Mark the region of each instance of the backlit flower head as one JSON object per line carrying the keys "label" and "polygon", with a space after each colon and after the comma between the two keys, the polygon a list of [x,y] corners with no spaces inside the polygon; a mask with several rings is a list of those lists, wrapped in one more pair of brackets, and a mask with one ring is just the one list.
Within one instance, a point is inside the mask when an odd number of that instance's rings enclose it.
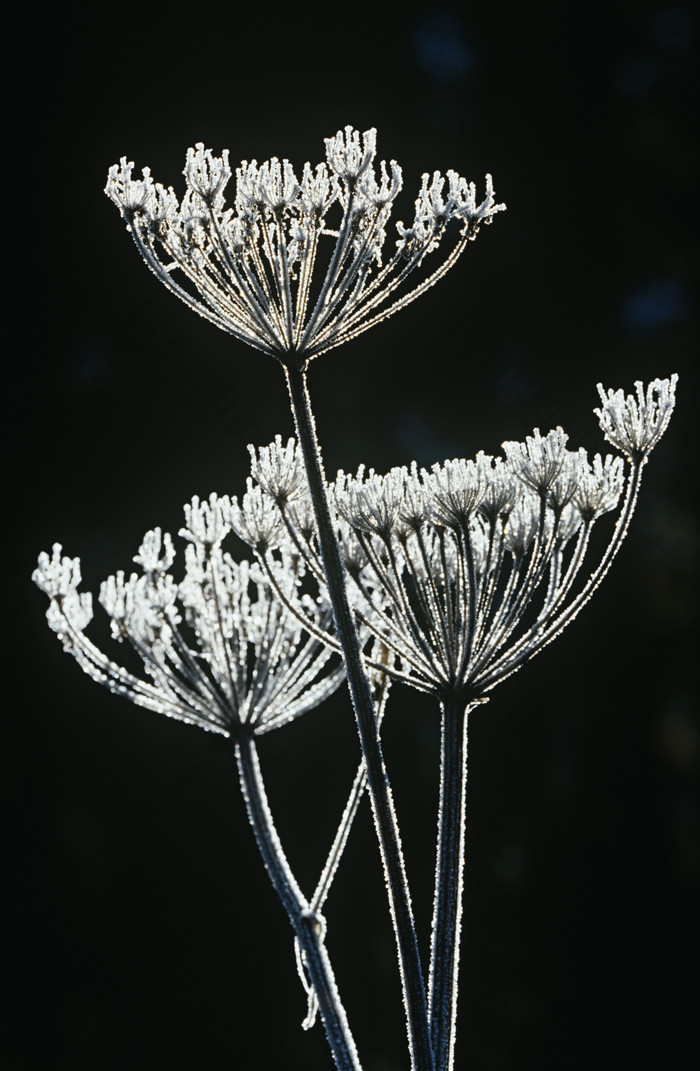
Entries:
{"label": "backlit flower head", "polygon": [[[404,179],[397,161],[376,163],[376,130],[360,132],[348,126],[326,141],[326,163],[304,165],[299,180],[289,160],[243,161],[235,171],[236,186],[232,207],[226,207],[224,195],[232,173],[227,150],[217,157],[201,143],[188,150],[184,172],[188,189],[180,202],[172,190],[154,182],[148,168],[136,179],[133,163],[124,158],[110,169],[105,191],[119,209],[144,260],[161,281],[187,305],[221,329],[284,362],[303,366],[310,358],[348,341],[414,300],[445,273],[484,224],[506,206],[496,203],[489,175],[485,198],[479,202],[475,187],[453,171],[423,176],[412,227],[397,224],[399,235],[392,252],[385,252],[387,224]],[[443,258],[426,274],[424,260],[439,247],[445,248]],[[329,243],[323,276],[314,279],[317,254]],[[418,282],[408,279],[417,270]]]}
{"label": "backlit flower head", "polygon": [[648,384],[645,390],[642,382],[635,383],[635,394],[626,396],[622,390],[606,390],[598,383],[598,389],[602,403],[601,408],[595,410],[606,439],[633,460],[645,458],[657,443],[667,428],[675,403],[675,390],[678,378],[675,373],[670,379],[657,379]]}
{"label": "backlit flower head", "polygon": [[559,427],[542,436],[539,429],[535,428],[532,436],[527,436],[525,443],[511,442],[504,442],[502,446],[512,470],[528,487],[539,493],[545,493],[549,490],[560,475],[567,456],[566,444],[569,436]]}
{"label": "backlit flower head", "polygon": [[[473,697],[482,695],[541,651],[576,616],[605,574],[626,533],[637,498],[643,460],[638,453],[627,467],[621,457],[596,455],[590,462],[584,449],[569,451],[567,434],[559,427],[543,436],[537,428],[524,442],[504,442],[505,459],[478,454],[475,460],[454,459],[420,472],[415,464],[380,475],[361,466],[355,475],[339,473],[330,495],[338,513],[336,528],[348,569],[351,598],[361,624],[395,656],[393,675],[441,697],[457,692]],[[624,413],[646,407],[644,421],[657,437],[668,422],[672,382],[655,381],[646,391],[640,385],[636,400],[610,393],[611,407]],[[277,531],[285,539],[291,537],[321,584],[324,577],[315,533],[299,534],[290,515],[286,527]],[[600,559],[590,567],[591,531],[602,516],[618,512]]]}
{"label": "backlit flower head", "polygon": [[[143,663],[143,677],[120,666],[84,635],[92,616],[90,594],[79,592],[80,574],[79,560],[64,557],[57,543],[51,556],[42,553],[32,579],[49,596],[48,623],[87,674],[116,693],[126,696],[136,704],[221,734],[235,736],[244,731],[262,734],[310,710],[335,690],[345,675],[341,667],[329,665],[333,654],[304,628],[270,589],[256,564],[235,561],[220,545],[231,527],[223,515],[230,512],[230,500],[212,495],[206,502],[195,498],[186,509],[184,577],[178,582],[169,571],[175,560],[172,539],[158,529],[148,532],[134,560],[143,567],[140,573],[117,572],[101,585],[99,599],[110,620],[113,639],[132,646]],[[304,612],[311,628],[327,629],[331,612],[317,600],[304,599]],[[284,557],[284,577],[289,592],[297,586],[302,561]]]}
{"label": "backlit flower head", "polygon": [[278,505],[285,504],[303,497],[308,489],[303,458],[295,440],[290,438],[284,446],[280,435],[269,446],[257,448],[249,446],[252,464],[251,471],[253,477],[266,493],[272,497]]}

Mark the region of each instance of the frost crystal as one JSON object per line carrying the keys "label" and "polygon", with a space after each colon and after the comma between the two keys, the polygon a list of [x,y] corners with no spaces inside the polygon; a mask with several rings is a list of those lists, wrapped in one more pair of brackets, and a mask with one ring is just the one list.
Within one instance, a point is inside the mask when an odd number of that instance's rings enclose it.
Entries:
{"label": "frost crystal", "polygon": [[[232,174],[226,150],[218,157],[200,143],[188,150],[184,172],[188,189],[180,202],[172,190],[154,182],[147,167],[139,180],[133,177],[134,164],[124,158],[110,169],[105,191],[119,209],[145,262],[164,284],[194,310],[225,331],[286,363],[293,359],[300,364],[352,338],[417,298],[454,264],[469,240],[505,206],[496,203],[490,174],[486,179],[486,197],[478,204],[475,186],[452,171],[423,176],[411,227],[397,223],[399,237],[390,256],[384,257],[387,224],[404,179],[396,161],[375,166],[376,130],[361,133],[349,126],[326,140],[326,163],[304,165],[300,182],[288,160],[243,161],[236,171],[234,206],[226,208],[223,194]],[[411,288],[405,282],[427,255],[446,244],[445,258]],[[336,242],[323,258],[328,264],[323,279],[314,280],[315,261],[328,237]],[[330,225],[327,216],[337,208],[337,222]]]}

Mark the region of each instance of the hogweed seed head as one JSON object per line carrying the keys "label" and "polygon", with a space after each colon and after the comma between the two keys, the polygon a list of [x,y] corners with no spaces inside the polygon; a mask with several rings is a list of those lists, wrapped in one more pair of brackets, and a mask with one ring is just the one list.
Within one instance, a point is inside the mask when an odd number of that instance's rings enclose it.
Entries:
{"label": "hogweed seed head", "polygon": [[678,378],[675,373],[670,379],[657,379],[648,384],[645,391],[643,382],[635,382],[635,395],[625,395],[622,390],[606,390],[598,383],[598,389],[602,403],[601,408],[595,410],[606,439],[632,460],[639,460],[647,457],[667,428],[675,403],[675,390]]}
{"label": "hogweed seed head", "polygon": [[400,514],[403,495],[402,474],[399,470],[395,470],[383,477],[371,470],[366,474],[362,465],[355,476],[339,472],[334,485],[333,492],[334,501],[341,515],[351,527],[361,532],[374,534],[386,540],[390,539],[396,528]]}
{"label": "hogweed seed head", "polygon": [[171,536],[167,533],[163,534],[160,528],[156,528],[145,535],[138,552],[132,560],[143,569],[144,573],[150,576],[157,576],[168,571],[173,565],[175,558],[175,551]]}
{"label": "hogweed seed head", "polygon": [[600,454],[596,454],[593,461],[581,475],[573,500],[583,519],[590,522],[605,513],[616,509],[624,487],[624,465],[621,457],[608,455],[603,460]]}
{"label": "hogweed seed head", "polygon": [[475,461],[456,459],[433,465],[431,473],[424,473],[423,481],[428,495],[432,502],[432,518],[435,524],[458,528],[468,527],[470,520],[481,504],[486,493],[488,468],[486,456],[481,452]]}
{"label": "hogweed seed head", "polygon": [[526,436],[526,443],[510,442],[503,442],[502,447],[513,472],[530,488],[539,493],[548,492],[561,473],[568,452],[565,447],[569,436],[560,428],[553,429],[544,438],[536,427],[532,436]]}
{"label": "hogweed seed head", "polygon": [[[144,260],[161,281],[188,306],[226,332],[285,363],[302,366],[313,357],[350,340],[414,300],[451,267],[482,224],[506,207],[495,202],[491,177],[487,175],[485,199],[478,203],[475,186],[453,171],[423,176],[411,228],[398,223],[398,239],[391,255],[385,256],[386,227],[404,179],[396,161],[376,163],[376,130],[361,133],[348,126],[326,141],[326,163],[304,165],[300,181],[288,160],[243,161],[235,171],[236,188],[232,207],[225,207],[224,195],[232,173],[227,150],[217,157],[201,143],[188,150],[184,172],[187,188],[180,203],[172,190],[154,182],[148,167],[135,179],[133,163],[124,158],[109,171],[105,192],[119,209]],[[313,279],[317,257],[327,238],[334,239],[323,278]],[[444,245],[446,254],[429,275],[421,270],[426,256]],[[337,210],[336,230],[328,227],[327,216]],[[419,282],[412,286],[408,278],[419,270]]]}
{"label": "hogweed seed head", "polygon": [[329,166],[347,183],[351,183],[355,181],[366,172],[372,163],[376,154],[376,128],[365,131],[362,135],[350,125],[346,125],[344,131],[339,130],[335,136],[325,139],[327,157]]}
{"label": "hogweed seed head", "polygon": [[281,518],[274,498],[266,493],[260,485],[254,485],[252,478],[247,479],[247,489],[240,502],[235,496],[231,501],[230,520],[234,532],[247,544],[259,554],[264,555],[270,546],[279,544],[278,532],[282,527]]}
{"label": "hogweed seed head", "polygon": [[61,638],[68,627],[82,631],[89,623],[92,618],[92,596],[88,593],[79,593],[78,588],[81,581],[80,559],[62,556],[62,544],[54,543],[51,556],[44,552],[39,555],[38,564],[32,575],[32,579],[39,588],[46,593],[51,601],[47,617],[50,626]]}
{"label": "hogweed seed head", "polygon": [[[143,662],[143,677],[121,667],[92,643],[84,632],[92,617],[91,595],[79,592],[80,568],[78,559],[64,558],[57,543],[51,556],[42,552],[32,579],[50,598],[47,621],[86,673],[115,693],[126,696],[139,705],[212,731],[233,736],[245,731],[264,733],[289,721],[317,705],[337,688],[344,675],[342,667],[330,668],[332,653],[304,629],[268,586],[258,566],[236,561],[220,547],[231,526],[232,504],[228,498],[212,495],[207,502],[194,498],[186,508],[186,525],[181,532],[186,541],[184,578],[178,583],[169,571],[175,558],[171,537],[159,529],[147,532],[135,560],[144,572],[127,575],[121,570],[101,584],[99,601],[109,617],[113,639],[132,646]],[[311,628],[327,630],[331,612],[318,600],[304,599],[304,612]],[[295,589],[304,563],[285,554],[281,565],[288,591]]]}
{"label": "hogweed seed head", "polygon": [[207,501],[201,501],[197,495],[184,508],[186,523],[179,533],[183,538],[199,546],[206,548],[218,547],[222,541],[231,530],[231,500],[226,496],[218,496],[212,493]]}
{"label": "hogweed seed head", "polygon": [[205,205],[213,204],[222,198],[223,192],[232,174],[228,159],[228,150],[224,150],[220,158],[214,157],[210,149],[206,149],[202,143],[197,143],[195,147],[187,150],[186,164],[183,172],[190,190],[201,198]]}
{"label": "hogweed seed head", "polygon": [[304,497],[308,487],[302,454],[293,437],[283,447],[281,436],[277,435],[273,443],[265,447],[256,448],[251,445],[248,447],[252,462],[251,474],[266,494],[272,497],[277,505],[282,506]]}
{"label": "hogweed seed head", "polygon": [[[626,533],[636,501],[644,455],[637,449],[627,469],[622,457],[596,455],[590,462],[584,449],[568,450],[566,433],[559,427],[543,436],[537,428],[524,442],[504,442],[505,459],[478,454],[474,461],[454,459],[419,472],[416,465],[395,469],[383,476],[361,466],[355,475],[337,474],[330,498],[338,512],[336,527],[349,576],[349,592],[360,621],[395,658],[394,670],[400,678],[443,698],[450,693],[479,697],[534,656],[571,622],[600,582]],[[636,398],[626,399],[621,393],[605,395],[618,420],[636,418],[637,440],[649,451],[669,422],[675,377],[638,388]],[[591,570],[585,569],[593,524],[612,510],[619,513],[600,561]],[[320,576],[320,555],[308,536],[296,543]]]}

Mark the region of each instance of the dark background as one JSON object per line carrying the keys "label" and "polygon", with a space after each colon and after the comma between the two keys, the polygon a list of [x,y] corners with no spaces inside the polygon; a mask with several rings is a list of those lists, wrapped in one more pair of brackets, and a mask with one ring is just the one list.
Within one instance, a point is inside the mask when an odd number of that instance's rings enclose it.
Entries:
{"label": "dark background", "polygon": [[[28,580],[38,552],[58,540],[83,562],[86,589],[128,563],[147,527],[179,528],[182,503],[193,495],[242,490],[249,443],[292,432],[280,368],[196,318],[150,277],[102,190],[108,166],[124,154],[181,191],[185,149],[199,139],[237,160],[287,155],[297,166],[323,159],[323,139],[345,124],[379,128],[379,156],[399,160],[406,184],[395,218],[410,217],[422,170],[454,168],[479,184],[489,170],[507,207],[445,280],[403,314],[316,362],[310,382],[328,471],[497,452],[501,441],[562,423],[574,444],[601,450],[595,383],[631,389],[634,380],[680,373],[678,412],[650,464],[631,533],[602,589],[570,629],[532,665],[500,687],[471,724],[467,865],[458,1070],[496,1071],[689,1066],[697,993],[696,949],[700,843],[696,789],[700,754],[692,634],[698,540],[695,475],[697,380],[696,218],[698,145],[693,136],[697,26],[690,4],[615,0],[608,4],[456,4],[332,9],[199,5],[179,14],[161,5],[65,5],[10,32],[11,117],[20,119],[8,140],[5,261],[12,273],[7,461],[10,625],[2,758],[6,922],[0,1060],[7,1071],[220,1071],[235,1067],[313,1071],[331,1066],[322,1033],[300,1031],[304,1009],[288,928],[251,842],[228,748],[220,740],[135,708],[95,686],[62,652],[44,622],[45,601]],[[407,1068],[393,946],[369,815],[364,806],[328,907],[329,947],[367,1071]],[[264,741],[263,758],[283,837],[305,890],[313,887],[358,757],[349,703],[343,696]],[[430,701],[395,689],[384,734],[422,938],[428,933],[437,777],[437,716]]]}

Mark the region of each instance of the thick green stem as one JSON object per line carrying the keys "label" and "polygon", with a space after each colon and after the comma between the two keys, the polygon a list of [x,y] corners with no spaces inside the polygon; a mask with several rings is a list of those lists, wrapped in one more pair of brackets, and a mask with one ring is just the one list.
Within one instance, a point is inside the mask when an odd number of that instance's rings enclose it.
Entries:
{"label": "thick green stem", "polygon": [[236,756],[243,793],[250,822],[271,882],[287,913],[303,953],[305,968],[315,992],[329,1045],[339,1071],[362,1071],[355,1045],[338,992],[323,938],[322,918],[307,904],[291,871],[275,828],[262,779],[255,744],[251,734],[241,734],[236,743]]}
{"label": "thick green stem", "polygon": [[338,637],[342,647],[350,692],[367,769],[367,780],[396,937],[400,973],[404,996],[411,1064],[414,1071],[435,1071],[429,1034],[425,988],[420,963],[413,914],[389,780],[384,761],[370,684],[363,661],[357,629],[347,596],[345,573],[327,501],[325,479],[307,387],[305,367],[289,362],[285,370],[298,437],[302,451],[317,523],[323,564]]}
{"label": "thick green stem", "polygon": [[437,853],[434,896],[429,985],[429,1010],[431,1035],[436,1071],[453,1071],[456,1031],[457,996],[461,927],[464,856],[467,755],[467,718],[473,705],[456,696],[442,701],[441,740],[441,766]]}

